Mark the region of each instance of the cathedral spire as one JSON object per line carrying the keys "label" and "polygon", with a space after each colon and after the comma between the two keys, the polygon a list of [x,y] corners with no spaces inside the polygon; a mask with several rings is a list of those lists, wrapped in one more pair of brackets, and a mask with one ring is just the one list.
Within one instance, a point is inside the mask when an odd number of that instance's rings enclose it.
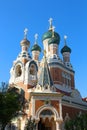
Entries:
{"label": "cathedral spire", "polygon": [[38,82],[41,86],[41,87],[45,88],[48,87],[52,87],[53,86],[53,82],[51,76],[48,65],[46,57],[46,51],[44,49],[44,53],[43,64],[41,70],[40,76]]}

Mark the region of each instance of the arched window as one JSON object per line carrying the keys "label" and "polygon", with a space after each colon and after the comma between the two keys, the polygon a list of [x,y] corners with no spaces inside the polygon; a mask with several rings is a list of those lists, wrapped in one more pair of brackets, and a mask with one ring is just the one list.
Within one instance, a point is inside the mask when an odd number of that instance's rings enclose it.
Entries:
{"label": "arched window", "polygon": [[31,64],[30,69],[30,73],[31,75],[35,75],[36,73],[36,66],[33,64]]}
{"label": "arched window", "polygon": [[20,65],[17,65],[16,68],[16,77],[20,77],[22,73],[22,70]]}

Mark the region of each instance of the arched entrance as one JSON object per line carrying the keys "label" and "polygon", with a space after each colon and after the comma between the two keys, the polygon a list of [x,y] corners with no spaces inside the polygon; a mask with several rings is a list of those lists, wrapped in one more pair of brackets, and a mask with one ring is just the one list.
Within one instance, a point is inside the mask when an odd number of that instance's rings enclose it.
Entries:
{"label": "arched entrance", "polygon": [[41,106],[36,112],[36,116],[35,119],[37,123],[36,129],[39,130],[60,130],[60,123],[62,120],[62,119],[59,115],[59,114],[55,108],[53,106],[49,105],[45,105]]}
{"label": "arched entrance", "polygon": [[38,130],[56,130],[56,124],[54,120],[54,114],[51,110],[47,109],[45,110],[43,110],[40,114],[40,121],[38,123]]}
{"label": "arched entrance", "polygon": [[38,130],[56,130],[56,126],[55,122],[53,118],[52,117],[50,121],[48,117],[44,118],[46,119],[40,118],[40,120],[38,124]]}

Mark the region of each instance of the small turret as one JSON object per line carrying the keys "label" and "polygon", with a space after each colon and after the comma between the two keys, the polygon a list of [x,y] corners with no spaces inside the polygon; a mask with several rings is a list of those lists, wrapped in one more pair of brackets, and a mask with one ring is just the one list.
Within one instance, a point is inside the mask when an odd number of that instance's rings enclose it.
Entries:
{"label": "small turret", "polygon": [[41,51],[41,49],[39,45],[38,44],[37,40],[38,34],[35,34],[35,44],[34,45],[31,49],[32,53],[32,56],[33,60],[38,61],[39,59],[39,55]]}
{"label": "small turret", "polygon": [[29,53],[28,54],[28,49],[30,45],[30,42],[27,38],[27,34],[28,30],[29,29],[25,28],[24,33],[24,38],[20,43],[21,47],[21,51],[17,58],[17,60],[19,60],[23,62],[25,64],[29,59],[30,61],[31,57]]}
{"label": "small turret", "polygon": [[50,55],[49,53],[50,57],[51,55],[55,55],[56,54],[57,56],[58,52],[58,46],[60,39],[54,35],[54,31],[55,27],[53,25],[52,30],[52,37],[49,39],[48,44],[50,52],[49,51]]}
{"label": "small turret", "polygon": [[29,29],[25,28],[24,33],[24,38],[20,43],[20,44],[22,48],[22,52],[27,51],[28,51],[28,47],[30,46],[30,41],[27,40],[27,34],[28,30]]}
{"label": "small turret", "polygon": [[70,63],[70,57],[71,49],[67,46],[66,42],[67,36],[64,36],[64,41],[65,45],[64,46],[61,50],[62,56],[63,54],[63,59],[64,63]]}

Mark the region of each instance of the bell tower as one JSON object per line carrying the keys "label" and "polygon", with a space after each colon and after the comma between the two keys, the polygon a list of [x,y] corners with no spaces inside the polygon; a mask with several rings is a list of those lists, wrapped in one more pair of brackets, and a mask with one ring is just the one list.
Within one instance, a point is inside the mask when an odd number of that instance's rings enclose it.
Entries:
{"label": "bell tower", "polygon": [[24,31],[24,38],[20,43],[21,47],[21,51],[14,62],[13,61],[13,65],[10,71],[10,78],[9,83],[11,84],[15,84],[19,86],[24,89],[27,89],[32,87],[36,84],[37,80],[37,75],[38,67],[36,62],[34,62],[36,61],[32,59],[28,51],[30,44],[30,42],[27,38],[27,34],[28,30],[27,27]]}

